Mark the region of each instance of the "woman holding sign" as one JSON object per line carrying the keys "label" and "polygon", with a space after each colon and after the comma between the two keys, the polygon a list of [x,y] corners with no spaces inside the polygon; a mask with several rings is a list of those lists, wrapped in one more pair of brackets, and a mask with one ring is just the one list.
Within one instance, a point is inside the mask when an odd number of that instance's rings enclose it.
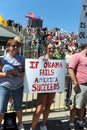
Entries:
{"label": "woman holding sign", "polygon": [[[55,93],[38,93],[37,98],[37,105],[36,110],[33,116],[32,124],[30,130],[34,130],[36,125],[37,125],[37,123],[42,112],[43,112],[43,121],[41,127],[40,125],[40,130],[47,130],[46,124],[50,110],[50,107],[55,96]],[[51,42],[47,44],[46,51],[47,52],[46,55],[40,57],[39,59],[43,60],[47,60],[54,59],[53,55],[54,51],[54,47],[53,42],[52,44]]]}

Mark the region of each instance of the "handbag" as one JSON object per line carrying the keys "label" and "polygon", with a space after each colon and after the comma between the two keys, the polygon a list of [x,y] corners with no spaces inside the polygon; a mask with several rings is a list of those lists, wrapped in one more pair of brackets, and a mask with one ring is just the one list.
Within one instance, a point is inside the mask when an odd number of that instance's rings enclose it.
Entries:
{"label": "handbag", "polygon": [[11,112],[9,113],[5,113],[4,116],[4,122],[3,127],[4,129],[2,130],[19,130],[17,129],[16,120],[16,112]]}

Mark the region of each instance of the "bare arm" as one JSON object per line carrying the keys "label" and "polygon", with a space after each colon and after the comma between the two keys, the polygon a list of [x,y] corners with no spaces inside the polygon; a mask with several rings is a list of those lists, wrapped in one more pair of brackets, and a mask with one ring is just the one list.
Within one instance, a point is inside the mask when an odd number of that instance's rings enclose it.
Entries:
{"label": "bare arm", "polygon": [[2,67],[4,66],[0,65],[0,78],[3,78],[7,76],[10,76],[14,73],[12,71],[6,72],[2,72]]}
{"label": "bare arm", "polygon": [[2,67],[0,65],[0,76],[1,78],[6,77],[6,73],[3,72],[2,74]]}
{"label": "bare arm", "polygon": [[79,85],[74,71],[73,69],[69,67],[68,70],[70,76],[73,82],[73,87],[76,92],[79,88]]}

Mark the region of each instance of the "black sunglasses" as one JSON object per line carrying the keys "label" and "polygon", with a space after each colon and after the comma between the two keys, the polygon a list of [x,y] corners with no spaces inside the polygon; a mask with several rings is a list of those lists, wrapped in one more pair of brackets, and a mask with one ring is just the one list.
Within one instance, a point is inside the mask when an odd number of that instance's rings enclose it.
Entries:
{"label": "black sunglasses", "polygon": [[14,48],[16,47],[17,48],[20,46],[17,44],[11,44],[13,45],[9,45]]}

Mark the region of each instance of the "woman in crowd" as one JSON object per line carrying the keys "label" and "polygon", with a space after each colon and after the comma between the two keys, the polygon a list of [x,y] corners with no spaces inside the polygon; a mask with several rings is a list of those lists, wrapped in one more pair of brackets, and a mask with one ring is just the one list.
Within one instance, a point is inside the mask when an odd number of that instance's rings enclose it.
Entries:
{"label": "woman in crowd", "polygon": [[[37,103],[36,110],[33,116],[32,123],[30,130],[34,130],[36,125],[37,125],[37,123],[42,112],[43,112],[43,121],[41,127],[40,125],[40,130],[47,130],[47,128],[46,124],[50,110],[50,107],[55,96],[55,93],[38,93],[37,98]],[[54,51],[54,48],[53,43],[48,43],[46,49],[46,53],[47,51],[46,55],[40,57],[39,59],[43,60],[46,59],[47,60],[54,59],[53,55]]]}
{"label": "woman in crowd", "polygon": [[[13,39],[10,39],[7,43],[8,52],[7,54],[0,57],[0,125],[4,116],[4,112],[5,114],[7,110],[7,105],[11,94],[13,99],[14,105],[14,109],[16,112],[18,119],[18,130],[24,130],[24,127],[22,123],[22,106],[23,90],[23,84],[24,68],[24,58],[21,56],[19,56],[18,52],[20,45],[20,44],[17,40]],[[1,124],[0,126],[1,128]]]}

